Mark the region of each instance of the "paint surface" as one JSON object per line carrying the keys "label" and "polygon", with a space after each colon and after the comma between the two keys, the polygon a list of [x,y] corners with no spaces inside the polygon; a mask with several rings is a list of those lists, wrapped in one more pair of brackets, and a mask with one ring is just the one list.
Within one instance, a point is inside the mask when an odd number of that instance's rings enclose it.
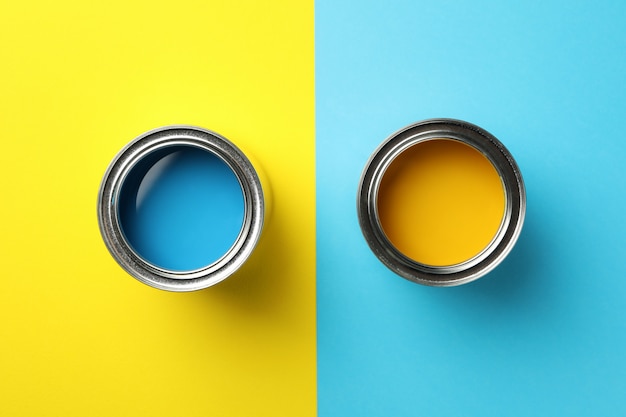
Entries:
{"label": "paint surface", "polygon": [[504,213],[505,203],[504,191],[499,175],[489,160],[474,148],[454,140],[437,139],[420,143],[407,149],[396,158],[387,169],[381,182],[378,199],[378,207],[381,224],[387,237],[398,250],[412,259],[425,264],[438,266],[453,265],[470,259],[481,252],[490,242],[498,231]]}
{"label": "paint surface", "polygon": [[244,198],[238,179],[230,167],[216,155],[198,148],[186,146],[179,146],[158,151],[146,157],[131,169],[124,183],[120,194],[119,209],[120,223],[127,240],[136,253],[148,262],[165,269],[182,271],[198,269],[217,261],[229,250],[236,240],[242,227],[244,216]]}

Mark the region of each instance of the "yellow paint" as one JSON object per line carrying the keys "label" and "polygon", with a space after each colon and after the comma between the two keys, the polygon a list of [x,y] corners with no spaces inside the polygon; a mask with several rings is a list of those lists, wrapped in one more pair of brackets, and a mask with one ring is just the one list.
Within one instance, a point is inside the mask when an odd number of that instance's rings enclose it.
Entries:
{"label": "yellow paint", "polygon": [[[121,1],[93,2],[61,0],[57,1],[4,2],[0,8],[0,118],[2,141],[0,156],[2,288],[0,292],[0,416],[316,416],[315,305],[314,116],[313,2],[203,1]],[[271,184],[273,209],[256,252],[236,275],[207,290],[183,295],[152,289],[127,275],[108,254],[99,234],[96,215],[96,199],[101,179],[111,159],[128,141],[151,128],[176,123],[199,125],[223,134],[259,161]]]}
{"label": "yellow paint", "polygon": [[395,247],[408,257],[421,263],[436,266],[453,265],[470,259],[482,251],[490,242],[498,231],[505,210],[505,195],[499,175],[488,159],[475,149],[458,141],[438,139],[420,143],[406,150],[393,161],[385,173],[381,184],[378,199],[378,210],[384,232]]}

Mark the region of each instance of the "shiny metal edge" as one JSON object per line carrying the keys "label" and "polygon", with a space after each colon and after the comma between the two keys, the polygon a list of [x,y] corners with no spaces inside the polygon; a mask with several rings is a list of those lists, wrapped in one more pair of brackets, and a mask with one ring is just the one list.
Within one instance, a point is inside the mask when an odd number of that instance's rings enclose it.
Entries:
{"label": "shiny metal edge", "polygon": [[[510,153],[500,141],[483,129],[470,123],[454,119],[428,119],[405,127],[391,135],[373,152],[365,166],[359,184],[357,195],[357,213],[360,226],[366,241],[372,251],[384,265],[397,274],[411,281],[425,285],[442,287],[461,285],[475,280],[485,275],[502,262],[514,246],[521,232],[525,216],[526,206],[526,193],[521,171]],[[500,176],[505,192],[505,213],[499,230],[486,248],[471,259],[455,265],[445,266],[433,266],[420,263],[407,257],[397,250],[384,234],[377,212],[377,201],[378,189],[385,171],[395,157],[408,148],[418,143],[434,139],[446,139],[457,140],[473,147],[479,151],[491,161]]]}
{"label": "shiny metal edge", "polygon": [[[143,283],[162,290],[181,292],[198,290],[217,284],[230,276],[241,267],[251,254],[260,238],[264,223],[265,211],[265,199],[260,179],[253,165],[241,150],[226,138],[210,130],[190,125],[171,125],[149,131],[137,137],[122,149],[111,162],[105,173],[99,190],[97,206],[98,221],[101,234],[107,248],[118,264],[132,276]],[[193,146],[211,152],[226,162],[233,170],[241,185],[244,197],[244,221],[240,234],[229,251],[217,261],[203,268],[189,271],[174,271],[161,268],[149,263],[136,254],[126,240],[121,229],[118,218],[117,201],[120,190],[126,176],[137,162],[156,150],[171,146]]]}

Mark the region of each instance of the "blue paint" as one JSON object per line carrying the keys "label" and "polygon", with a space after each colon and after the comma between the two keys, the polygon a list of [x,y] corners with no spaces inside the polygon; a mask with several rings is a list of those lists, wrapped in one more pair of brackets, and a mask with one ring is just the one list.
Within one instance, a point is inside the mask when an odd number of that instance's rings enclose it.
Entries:
{"label": "blue paint", "polygon": [[198,269],[216,261],[228,251],[239,235],[244,220],[244,199],[240,183],[231,168],[217,156],[201,149],[188,146],[176,146],[153,152],[131,169],[120,191],[119,206],[120,225],[128,242],[137,254],[150,263],[169,270],[181,271]]}

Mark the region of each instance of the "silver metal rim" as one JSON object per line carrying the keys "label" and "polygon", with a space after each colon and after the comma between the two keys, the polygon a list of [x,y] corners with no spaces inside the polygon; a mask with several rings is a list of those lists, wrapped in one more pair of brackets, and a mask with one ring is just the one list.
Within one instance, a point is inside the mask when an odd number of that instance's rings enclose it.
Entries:
{"label": "silver metal rim", "polygon": [[[361,229],[366,240],[373,253],[392,271],[411,281],[430,286],[454,286],[470,282],[483,276],[496,267],[507,255],[516,243],[523,225],[526,207],[526,198],[525,189],[521,173],[512,156],[502,143],[489,133],[479,127],[467,122],[453,119],[428,119],[403,128],[386,139],[371,156],[364,169],[359,186],[357,200],[357,213]],[[485,249],[469,260],[451,266],[435,266],[423,264],[409,258],[396,249],[383,232],[378,214],[377,201],[380,184],[387,168],[396,157],[410,147],[419,143],[436,139],[444,139],[455,140],[471,146],[479,151],[490,160],[498,173],[503,185],[505,196],[505,212],[499,230]]]}
{"label": "silver metal rim", "polygon": [[[222,136],[214,132],[194,126],[178,125],[158,128],[143,134],[136,138],[118,153],[109,166],[102,181],[98,198],[98,218],[101,235],[109,251],[116,261],[131,275],[142,282],[156,288],[177,292],[198,290],[211,286],[227,278],[240,268],[253,251],[260,237],[264,222],[265,204],[263,191],[259,177],[251,162],[239,148]],[[238,179],[242,189],[244,198],[244,219],[242,228],[238,237],[230,249],[219,259],[211,264],[199,269],[187,271],[175,271],[162,268],[147,262],[133,250],[125,238],[120,225],[118,210],[119,193],[126,177],[133,167],[142,159],[158,150],[174,146],[187,146],[199,148],[217,156],[229,165]]]}

